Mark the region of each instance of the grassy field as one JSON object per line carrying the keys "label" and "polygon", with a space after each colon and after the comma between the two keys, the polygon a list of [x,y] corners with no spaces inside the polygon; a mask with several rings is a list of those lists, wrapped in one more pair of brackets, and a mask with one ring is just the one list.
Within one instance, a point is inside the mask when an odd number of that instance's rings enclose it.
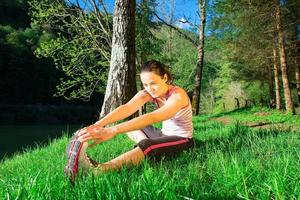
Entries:
{"label": "grassy field", "polygon": [[[68,141],[67,135],[60,139],[52,141],[48,146],[36,148],[15,156],[0,163],[0,199],[119,199],[224,199],[300,199],[300,133],[296,130],[300,122],[299,116],[285,115],[279,112],[266,109],[254,108],[208,116],[194,117],[194,135],[197,140],[197,145],[193,150],[182,153],[175,159],[164,159],[159,162],[146,161],[136,168],[124,168],[118,172],[112,172],[95,177],[91,175],[77,179],[76,187],[72,188],[62,172],[65,164],[65,147]],[[99,145],[89,150],[91,156],[101,162],[108,160],[132,148],[133,144],[123,135],[117,137],[113,140]],[[296,128],[282,129],[277,127],[261,128],[257,127],[253,128],[245,125],[250,122],[269,122],[273,124],[279,123],[287,126]],[[227,117],[227,123],[222,123],[216,119]]]}

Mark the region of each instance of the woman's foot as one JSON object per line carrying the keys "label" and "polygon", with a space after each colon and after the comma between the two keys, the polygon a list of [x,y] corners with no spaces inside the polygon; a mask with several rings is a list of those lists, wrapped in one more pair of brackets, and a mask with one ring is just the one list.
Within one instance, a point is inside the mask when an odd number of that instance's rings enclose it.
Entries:
{"label": "woman's foot", "polygon": [[78,167],[79,171],[81,171],[85,174],[89,171],[90,167],[91,167],[86,154],[86,150],[88,145],[87,143],[83,143],[78,157]]}
{"label": "woman's foot", "polygon": [[87,155],[86,150],[88,146],[88,143],[86,142],[82,144],[81,150],[78,159],[78,164],[79,168],[85,175],[93,168],[95,168],[99,166],[101,164],[96,161],[92,159]]}

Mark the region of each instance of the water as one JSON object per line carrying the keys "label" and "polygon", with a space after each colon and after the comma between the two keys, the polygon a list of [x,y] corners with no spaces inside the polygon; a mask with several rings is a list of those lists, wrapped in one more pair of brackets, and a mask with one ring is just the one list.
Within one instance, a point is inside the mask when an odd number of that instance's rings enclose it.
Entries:
{"label": "water", "polygon": [[6,157],[11,157],[14,153],[18,152],[22,152],[26,148],[31,147],[35,147],[37,143],[44,145],[54,138],[58,138],[67,133],[71,134],[75,131],[84,126],[78,124],[66,125],[48,125],[38,124],[36,125],[0,125],[0,160]]}

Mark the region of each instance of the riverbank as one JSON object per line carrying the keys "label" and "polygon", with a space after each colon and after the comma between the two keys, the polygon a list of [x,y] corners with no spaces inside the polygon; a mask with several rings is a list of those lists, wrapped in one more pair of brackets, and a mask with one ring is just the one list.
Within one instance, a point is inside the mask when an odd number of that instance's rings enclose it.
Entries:
{"label": "riverbank", "polygon": [[28,151],[30,149],[35,149],[39,145],[43,146],[48,144],[55,139],[59,138],[68,133],[71,134],[76,130],[84,126],[84,124],[25,124],[3,125],[0,124],[0,138],[1,136],[0,144],[0,161],[7,158],[11,157],[15,154],[23,152],[24,150]]}
{"label": "riverbank", "polygon": [[71,123],[69,124],[78,123],[91,123],[97,120],[101,109],[101,105],[93,106],[89,105],[85,106],[81,105],[48,105],[36,104],[24,105],[4,104],[0,104],[0,124],[28,124],[37,123],[50,124]]}

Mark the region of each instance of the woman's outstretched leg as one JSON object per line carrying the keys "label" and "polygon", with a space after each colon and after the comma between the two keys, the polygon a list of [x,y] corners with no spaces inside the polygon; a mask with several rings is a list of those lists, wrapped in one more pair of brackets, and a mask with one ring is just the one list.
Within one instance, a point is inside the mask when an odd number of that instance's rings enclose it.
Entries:
{"label": "woman's outstretched leg", "polygon": [[[119,170],[122,166],[133,166],[138,165],[143,159],[144,161],[144,154],[142,150],[138,147],[135,148],[117,157],[110,161],[103,163],[97,163],[93,160],[89,158],[86,154],[87,143],[84,143],[79,158],[79,166],[84,170],[82,171],[86,172],[90,170],[95,174],[98,174],[103,172],[115,170]],[[136,131],[128,132],[127,135],[129,138],[137,144],[138,143],[142,140],[147,138],[145,134],[142,131],[138,130]]]}
{"label": "woman's outstretched leg", "polygon": [[124,166],[134,166],[138,165],[143,161],[145,157],[143,151],[138,147],[135,148],[117,157],[110,161],[106,162],[102,164],[98,164],[98,166],[96,167],[91,168],[92,172],[96,175],[100,174],[104,172],[118,170],[122,168]]}

